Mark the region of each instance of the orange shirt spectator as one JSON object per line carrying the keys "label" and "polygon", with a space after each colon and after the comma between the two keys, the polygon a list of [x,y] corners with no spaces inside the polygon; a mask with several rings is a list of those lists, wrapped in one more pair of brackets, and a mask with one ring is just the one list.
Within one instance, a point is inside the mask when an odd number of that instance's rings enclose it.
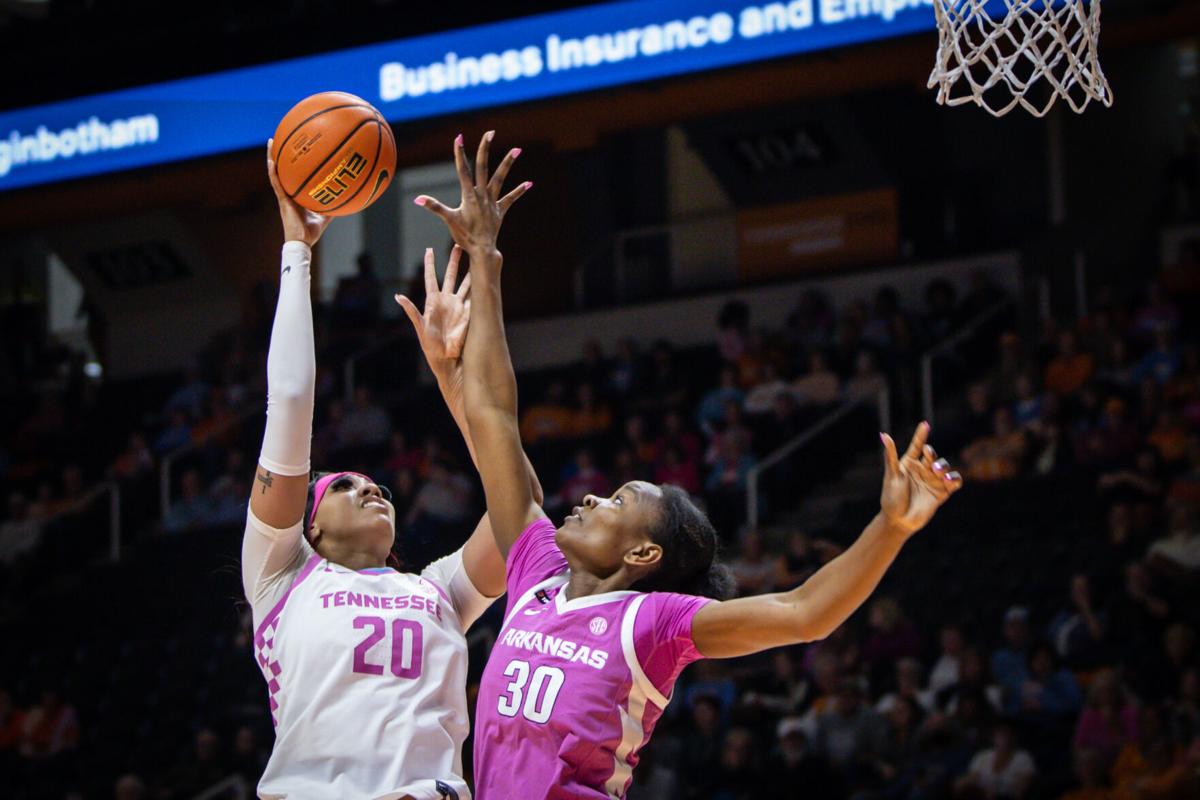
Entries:
{"label": "orange shirt spectator", "polygon": [[993,481],[1015,478],[1019,473],[1020,467],[1026,449],[1026,441],[1022,433],[1015,429],[1011,413],[1005,407],[996,411],[993,419],[994,435],[979,439],[966,447],[962,454],[965,474],[970,480]]}
{"label": "orange shirt spectator", "polygon": [[1091,377],[1095,368],[1093,355],[1079,351],[1077,339],[1073,332],[1067,330],[1059,336],[1058,354],[1050,361],[1045,370],[1044,385],[1047,390],[1061,396],[1075,393],[1084,386]]}
{"label": "orange shirt spectator", "polygon": [[547,398],[541,403],[531,406],[522,417],[520,424],[521,439],[527,444],[533,444],[546,439],[557,439],[569,436],[574,422],[572,411],[563,404],[564,390],[562,384],[556,383],[549,387]]}
{"label": "orange shirt spectator", "polygon": [[603,433],[609,430],[613,423],[612,413],[608,406],[597,401],[593,388],[588,384],[584,384],[579,387],[577,395],[577,407],[572,414],[570,423],[568,427],[569,435],[576,438],[584,438]]}

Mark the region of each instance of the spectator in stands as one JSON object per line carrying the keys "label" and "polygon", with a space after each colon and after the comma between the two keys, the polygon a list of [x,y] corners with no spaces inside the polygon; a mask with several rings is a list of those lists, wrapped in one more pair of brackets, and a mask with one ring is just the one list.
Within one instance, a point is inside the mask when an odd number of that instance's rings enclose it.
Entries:
{"label": "spectator in stands", "polygon": [[824,406],[834,404],[841,396],[841,385],[839,377],[829,366],[824,352],[818,348],[810,352],[807,372],[792,382],[792,389],[801,405],[812,406]]}
{"label": "spectator in stands", "polygon": [[888,733],[881,751],[870,767],[879,786],[892,785],[904,769],[915,760],[920,750],[920,729],[927,711],[913,698],[909,696],[897,697],[885,714],[888,728]]}
{"label": "spectator in stands", "polygon": [[648,434],[645,418],[639,414],[635,414],[626,419],[624,429],[624,438],[623,447],[631,451],[644,470],[654,464],[657,454],[655,444]]}
{"label": "spectator in stands", "polygon": [[771,363],[766,363],[763,368],[762,380],[748,390],[743,407],[748,414],[757,415],[763,415],[771,413],[779,396],[790,393],[790,387],[781,378],[777,367]]}
{"label": "spectator in stands", "polygon": [[123,775],[117,779],[114,786],[113,795],[115,800],[146,800],[149,795],[145,784],[139,776],[131,773]]}
{"label": "spectator in stands", "polygon": [[792,651],[787,648],[780,648],[770,652],[771,671],[755,681],[752,687],[742,696],[742,702],[745,707],[760,710],[775,716],[787,716],[797,712],[808,695],[810,687],[799,669]]}
{"label": "spectator in stands", "polygon": [[595,466],[592,451],[587,448],[581,448],[575,453],[574,467],[569,478],[564,482],[559,497],[559,507],[570,508],[581,503],[583,498],[587,495],[607,496],[612,485],[607,476]]}
{"label": "spectator in stands", "polygon": [[1200,741],[1200,666],[1193,665],[1186,668],[1179,677],[1178,687],[1173,696],[1170,709],[1172,734],[1177,741],[1194,743]]}
{"label": "spectator in stands", "polygon": [[993,734],[991,747],[977,753],[972,759],[965,774],[956,783],[956,792],[963,797],[980,797],[999,800],[1019,800],[1026,797],[1036,775],[1036,766],[1030,754],[1018,748],[1015,729],[1007,722],[997,725]]}
{"label": "spectator in stands", "polygon": [[1029,676],[1029,660],[1032,643],[1028,609],[1022,606],[1013,606],[1005,613],[1003,630],[1004,644],[994,652],[991,659],[991,671],[1004,693],[1004,707],[1012,712],[1020,708],[1023,688]]}
{"label": "spectator in stands", "polygon": [[1146,302],[1136,312],[1132,321],[1132,332],[1144,341],[1149,341],[1161,331],[1174,332],[1179,330],[1182,318],[1179,307],[1171,298],[1160,281],[1154,280],[1148,285]]}
{"label": "spectator in stands", "polygon": [[154,457],[147,444],[145,436],[140,432],[136,431],[130,434],[126,447],[114,460],[110,468],[110,473],[113,478],[123,481],[129,481],[136,480],[149,474],[154,468]]}
{"label": "spectator in stands", "polygon": [[367,328],[379,320],[380,312],[381,284],[375,272],[373,258],[369,252],[363,251],[356,259],[356,273],[339,279],[333,302],[333,309],[339,323],[357,328]]}
{"label": "spectator in stands", "polygon": [[1154,332],[1154,344],[1145,354],[1139,362],[1134,372],[1134,380],[1152,379],[1159,385],[1165,385],[1178,374],[1182,366],[1182,355],[1179,349],[1175,346],[1171,332],[1165,328],[1160,328]]}
{"label": "spectator in stands", "polygon": [[684,459],[676,446],[669,446],[664,449],[660,449],[660,457],[655,466],[654,477],[654,482],[660,484],[669,484],[679,486],[692,495],[698,494],[700,490],[700,479],[696,459]]}
{"label": "spectator in stands", "polygon": [[193,442],[199,446],[220,446],[227,447],[231,444],[230,431],[231,427],[236,421],[236,416],[229,402],[224,387],[217,386],[211,389],[205,405],[205,411],[192,427],[191,432]]}
{"label": "spectator in stands", "polygon": [[229,770],[222,755],[220,739],[215,732],[207,728],[203,728],[196,733],[192,757],[187,761],[176,768],[170,782],[173,792],[172,797],[188,798],[199,794],[229,776]]}
{"label": "spectator in stands", "polygon": [[962,654],[959,679],[957,683],[943,689],[937,696],[937,702],[940,708],[949,713],[955,713],[963,697],[970,695],[979,697],[985,704],[988,711],[1000,711],[1003,706],[1003,687],[995,682],[989,671],[987,662],[980,651],[973,647],[966,647]]}
{"label": "spectator in stands", "polygon": [[522,440],[529,446],[545,441],[560,439],[570,434],[573,421],[573,413],[564,403],[565,389],[561,382],[555,381],[548,386],[544,399],[539,403],[535,403],[528,407],[522,416],[520,425]]}
{"label": "spectator in stands", "polygon": [[886,722],[864,702],[863,690],[857,678],[843,677],[840,682],[836,698],[829,709],[817,717],[816,749],[835,765],[844,769],[853,769],[856,763],[873,760],[883,750],[888,732]]}
{"label": "spectator in stands", "polygon": [[1091,582],[1086,574],[1076,574],[1071,577],[1068,605],[1058,611],[1051,622],[1049,629],[1049,635],[1058,656],[1070,667],[1080,669],[1093,669],[1099,666],[1107,656],[1106,637],[1106,628],[1102,610],[1097,607],[1093,599]]}
{"label": "spectator in stands", "polygon": [[405,470],[416,471],[421,468],[423,460],[422,451],[418,448],[409,446],[407,436],[403,430],[397,430],[392,433],[390,440],[390,451],[385,462],[385,469],[388,474],[394,475]]}
{"label": "spectator in stands", "polygon": [[1090,354],[1080,350],[1077,336],[1074,331],[1066,330],[1058,334],[1057,354],[1046,366],[1043,383],[1047,390],[1061,396],[1074,395],[1091,377],[1095,368],[1094,358]]}
{"label": "spectator in stands", "polygon": [[576,390],[576,407],[573,411],[567,430],[571,438],[588,438],[602,434],[611,429],[613,422],[612,412],[606,404],[597,399],[595,389],[591,383],[583,383]]}
{"label": "spectator in stands", "polygon": [[1018,378],[1031,372],[1031,365],[1023,349],[1022,340],[1014,331],[1006,331],[1000,335],[997,345],[998,363],[989,373],[987,378],[979,383],[987,396],[996,398],[999,402],[1006,403],[1015,401],[1015,388]]}
{"label": "spectator in stands", "polygon": [[1019,376],[1015,383],[1015,392],[1016,396],[1012,410],[1014,422],[1018,428],[1025,429],[1035,425],[1041,421],[1044,415],[1046,405],[1044,397],[1036,391],[1033,377],[1026,373]]}
{"label": "spectator in stands", "polygon": [[208,523],[214,525],[232,524],[244,521],[246,510],[245,488],[243,484],[246,471],[244,454],[240,450],[230,449],[227,454],[223,472],[209,488],[208,492],[211,508],[207,518]]}
{"label": "spectator in stands", "polygon": [[451,525],[463,522],[471,513],[472,484],[468,478],[445,461],[437,460],[431,466],[428,480],[418,491],[406,521],[410,526],[421,520],[432,526]]}
{"label": "spectator in stands", "polygon": [[1188,449],[1191,432],[1172,405],[1168,404],[1161,408],[1152,428],[1146,438],[1147,443],[1156,450],[1162,462],[1173,472],[1184,462],[1188,455]]}
{"label": "spectator in stands", "polygon": [[20,748],[21,755],[32,760],[47,759],[75,749],[78,745],[80,732],[78,720],[74,707],[63,701],[56,689],[45,689],[42,693],[40,703],[29,710],[25,718],[25,732]]}
{"label": "spectator in stands", "polygon": [[831,767],[828,761],[812,752],[803,721],[795,717],[785,717],[778,724],[776,729],[777,745],[770,758],[768,772],[773,778],[772,784],[777,787],[802,787],[806,795],[815,798],[834,798],[842,795],[842,787],[838,775]]}
{"label": "spectator in stands", "polygon": [[1149,705],[1143,708],[1139,716],[1137,740],[1128,742],[1122,749],[1112,770],[1112,776],[1118,798],[1169,798],[1181,796],[1174,793],[1181,789],[1187,777],[1185,761],[1180,757],[1165,725],[1161,711],[1157,706]]}
{"label": "spectator in stands", "polygon": [[699,800],[707,797],[707,791],[713,778],[720,751],[721,731],[720,701],[713,695],[697,694],[690,698],[691,714],[691,724],[684,738],[680,772],[684,786],[684,797]]}
{"label": "spectator in stands", "polygon": [[1135,454],[1142,438],[1134,422],[1130,417],[1126,401],[1114,396],[1104,401],[1102,412],[1096,424],[1079,442],[1077,448],[1077,457],[1080,463],[1104,469],[1113,469]]}
{"label": "spectator in stands", "polygon": [[723,366],[719,374],[719,385],[705,394],[700,401],[697,414],[697,422],[701,430],[709,435],[726,418],[726,407],[731,403],[739,405],[744,401],[744,393],[738,388],[735,370],[729,366]]}
{"label": "spectator in stands", "polygon": [[616,356],[611,363],[608,379],[609,389],[615,397],[622,400],[640,393],[643,380],[642,371],[634,341],[629,338],[624,338],[618,343]]}
{"label": "spectator in stands", "polygon": [[658,411],[679,406],[687,399],[687,384],[676,363],[674,348],[666,340],[659,340],[654,343],[644,386],[641,391],[639,408]]}
{"label": "spectator in stands", "polygon": [[0,564],[11,565],[23,556],[36,548],[40,540],[42,531],[42,522],[30,515],[29,504],[25,496],[17,492],[9,494],[6,519],[0,525]]}
{"label": "spectator in stands", "polygon": [[1012,479],[1019,475],[1027,447],[1025,436],[1015,428],[1011,410],[1001,407],[994,411],[992,435],[972,441],[962,452],[963,472],[968,479],[982,482]]}
{"label": "spectator in stands", "polygon": [[663,417],[661,432],[656,443],[657,450],[661,455],[669,447],[675,447],[678,451],[681,459],[686,462],[698,463],[702,455],[702,446],[699,436],[686,428],[684,416],[676,409],[671,409]]}
{"label": "spectator in stands", "polygon": [[926,309],[923,321],[926,337],[932,342],[938,342],[948,337],[960,323],[956,306],[957,293],[952,283],[942,278],[938,278],[930,281],[926,286],[924,294]]}
{"label": "spectator in stands", "polygon": [[911,701],[922,714],[933,709],[935,700],[933,692],[923,689],[923,672],[921,663],[915,658],[905,657],[895,663],[895,688],[882,696],[875,705],[875,710],[883,715],[889,715],[899,703]]}
{"label": "spectator in stands", "polygon": [[766,551],[762,535],[755,530],[745,531],[740,540],[740,548],[738,554],[730,563],[739,595],[755,595],[774,590],[775,586],[776,568],[775,561]]}
{"label": "spectator in stands", "polygon": [[353,404],[339,425],[338,437],[341,447],[382,447],[389,441],[392,424],[387,412],[384,408],[374,401],[371,391],[366,385],[355,388]]}
{"label": "spectator in stands", "polygon": [[590,385],[594,391],[599,388],[608,387],[609,369],[600,343],[594,339],[589,339],[583,345],[581,360],[576,370],[580,385]]}
{"label": "spectator in stands", "polygon": [[896,600],[888,596],[880,596],[871,602],[868,613],[868,632],[863,645],[863,659],[871,671],[872,678],[889,677],[896,662],[904,658],[917,658],[920,654],[920,642],[915,627],[907,618]]}
{"label": "spectator in stands", "polygon": [[709,510],[713,523],[724,536],[732,536],[744,517],[745,497],[747,476],[756,463],[752,455],[746,451],[742,437],[734,435],[725,435],[717,443],[718,455],[705,483],[705,490],[709,499]]}
{"label": "spectator in stands", "polygon": [[1039,643],[1032,651],[1029,666],[1029,674],[1021,688],[1019,711],[1022,717],[1034,724],[1052,725],[1077,714],[1082,701],[1082,694],[1074,675],[1068,670],[1060,666],[1052,648],[1047,643]]}
{"label": "spectator in stands", "polygon": [[168,424],[155,440],[154,449],[155,454],[161,457],[189,445],[192,441],[191,428],[186,412],[180,409],[175,409],[170,412]]}
{"label": "spectator in stands", "polygon": [[784,552],[779,555],[776,564],[776,585],[781,590],[788,590],[801,584],[826,563],[841,552],[841,548],[831,542],[822,539],[812,540],[805,531],[795,530],[789,534]]}
{"label": "spectator in stands", "polygon": [[25,713],[14,705],[12,696],[7,689],[0,688],[0,776],[7,775],[12,765],[12,761],[25,736]]}
{"label": "spectator in stands", "polygon": [[758,750],[753,734],[745,728],[738,727],[730,730],[725,735],[720,752],[719,765],[708,795],[713,800],[755,800],[762,797],[767,786],[757,754]]}
{"label": "spectator in stands", "polygon": [[232,772],[240,776],[244,784],[248,787],[256,787],[262,775],[266,765],[268,754],[260,747],[253,729],[248,726],[241,726],[235,734],[232,756],[230,766]]}
{"label": "spectator in stands", "polygon": [[1126,664],[1136,667],[1142,666],[1160,641],[1171,613],[1171,606],[1154,585],[1152,575],[1148,568],[1141,562],[1127,564],[1122,589],[1114,594],[1105,610],[1111,629],[1122,633],[1122,644],[1121,655]]}
{"label": "spectator in stands", "polygon": [[1061,800],[1113,800],[1113,794],[1107,778],[1106,760],[1100,752],[1093,748],[1076,746],[1073,755],[1074,788],[1062,796]]}
{"label": "spectator in stands", "polygon": [[1079,717],[1075,730],[1073,744],[1075,748],[1087,750],[1100,758],[1103,765],[1111,765],[1125,745],[1137,739],[1137,711],[1120,681],[1117,670],[1105,667],[1096,674],[1089,689],[1086,705]]}
{"label": "spectator in stands", "polygon": [[875,397],[887,387],[886,377],[878,370],[875,354],[870,350],[862,349],[856,357],[854,373],[846,384],[845,390],[847,398],[853,400]]}
{"label": "spectator in stands", "polygon": [[168,399],[163,409],[165,414],[170,415],[177,411],[182,411],[188,418],[197,419],[201,416],[208,398],[210,388],[208,383],[204,381],[199,363],[192,361],[186,368],[184,383],[173,392]]}
{"label": "spectator in stands", "polygon": [[1100,366],[1096,373],[1096,380],[1108,389],[1118,391],[1127,391],[1133,387],[1136,381],[1137,364],[1131,359],[1128,343],[1122,337],[1115,337],[1108,344],[1106,355],[1099,360]]}
{"label": "spectator in stands", "polygon": [[731,300],[723,305],[718,316],[716,341],[719,354],[724,361],[730,364],[736,364],[745,353],[747,336],[750,324],[750,310],[746,303],[739,300]]}
{"label": "spectator in stands", "polygon": [[814,348],[826,347],[830,343],[835,324],[835,319],[827,298],[820,291],[809,289],[802,292],[795,308],[788,316],[787,321],[788,338],[796,347],[805,352]]}
{"label": "spectator in stands", "polygon": [[951,623],[942,626],[939,636],[940,653],[930,673],[927,689],[935,698],[944,690],[957,684],[962,674],[962,662],[965,649],[965,643],[961,628],[956,624]]}
{"label": "spectator in stands", "polygon": [[172,504],[163,521],[163,528],[167,533],[176,534],[200,529],[210,524],[213,507],[212,499],[203,491],[200,473],[194,469],[188,469],[182,476],[180,485],[181,497]]}
{"label": "spectator in stands", "polygon": [[751,431],[744,423],[741,407],[738,403],[729,400],[724,407],[724,415],[721,421],[710,430],[709,437],[709,448],[705,457],[708,464],[713,464],[727,452],[727,445],[735,445],[740,452],[750,453],[753,439]]}
{"label": "spectator in stands", "polygon": [[1166,535],[1152,544],[1148,552],[1149,561],[1163,577],[1178,581],[1185,581],[1195,577],[1200,570],[1200,527],[1197,523],[1196,511],[1193,507],[1180,503],[1174,503],[1169,510],[1168,528]]}

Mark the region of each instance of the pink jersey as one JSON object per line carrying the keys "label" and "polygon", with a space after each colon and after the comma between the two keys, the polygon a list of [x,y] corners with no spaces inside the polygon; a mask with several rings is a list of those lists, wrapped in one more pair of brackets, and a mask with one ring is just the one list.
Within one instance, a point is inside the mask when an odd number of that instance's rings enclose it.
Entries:
{"label": "pink jersey", "polygon": [[532,523],[515,542],[508,556],[506,619],[483,674],[477,703],[475,734],[476,800],[507,800],[511,798],[619,798],[625,796],[640,749],[647,742],[670,697],[675,680],[686,665],[701,657],[691,641],[691,620],[707,599],[679,594],[618,591],[567,600],[564,589],[569,577],[567,562],[555,543],[555,527],[546,519]]}

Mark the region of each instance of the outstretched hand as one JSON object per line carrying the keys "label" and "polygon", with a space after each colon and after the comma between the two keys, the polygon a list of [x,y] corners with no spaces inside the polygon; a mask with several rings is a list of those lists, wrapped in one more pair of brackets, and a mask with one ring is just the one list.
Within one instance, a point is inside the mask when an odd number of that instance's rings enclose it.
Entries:
{"label": "outstretched hand", "polygon": [[479,254],[495,251],[498,234],[507,211],[533,184],[526,181],[501,198],[500,193],[511,166],[521,152],[520,148],[511,149],[489,179],[489,148],[495,132],[489,130],[481,139],[477,152],[474,177],[469,168],[461,133],[455,140],[454,150],[456,167],[461,189],[461,199],[458,207],[450,208],[429,195],[421,195],[414,199],[415,203],[433,212],[445,222],[455,242],[470,254]]}
{"label": "outstretched hand", "polygon": [[880,434],[884,449],[885,472],[881,494],[881,509],[890,524],[910,535],[924,527],[948,498],[962,487],[962,476],[956,471],[951,471],[947,461],[938,457],[936,451],[926,443],[930,429],[928,422],[922,422],[918,427],[903,457],[898,457],[895,443],[887,433]]}
{"label": "outstretched hand", "polygon": [[269,179],[277,200],[283,225],[285,241],[301,241],[311,247],[315,245],[331,221],[331,217],[307,210],[299,205],[283,190],[278,177],[276,165],[272,157],[273,139],[269,139],[267,145],[267,167]]}
{"label": "outstretched hand", "polygon": [[405,312],[413,325],[423,352],[431,367],[435,370],[449,362],[460,360],[468,328],[470,316],[470,273],[455,289],[462,250],[456,243],[450,254],[442,286],[438,287],[435,270],[435,256],[432,248],[427,248],[424,256],[425,302],[424,313],[420,312],[409,298],[401,294],[395,295],[395,300]]}

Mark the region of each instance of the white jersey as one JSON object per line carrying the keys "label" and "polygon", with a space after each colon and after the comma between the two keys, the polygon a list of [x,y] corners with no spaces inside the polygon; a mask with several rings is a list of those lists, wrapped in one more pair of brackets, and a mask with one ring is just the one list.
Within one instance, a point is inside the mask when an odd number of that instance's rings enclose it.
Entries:
{"label": "white jersey", "polygon": [[300,525],[286,531],[270,528],[250,514],[243,546],[243,582],[254,613],[256,659],[266,677],[276,741],[258,788],[259,797],[296,800],[363,799],[468,800],[470,793],[462,777],[461,748],[469,730],[465,690],[468,657],[464,631],[493,601],[477,591],[463,570],[461,550],[428,565],[419,576],[385,568],[353,571],[317,555],[299,533]]}

